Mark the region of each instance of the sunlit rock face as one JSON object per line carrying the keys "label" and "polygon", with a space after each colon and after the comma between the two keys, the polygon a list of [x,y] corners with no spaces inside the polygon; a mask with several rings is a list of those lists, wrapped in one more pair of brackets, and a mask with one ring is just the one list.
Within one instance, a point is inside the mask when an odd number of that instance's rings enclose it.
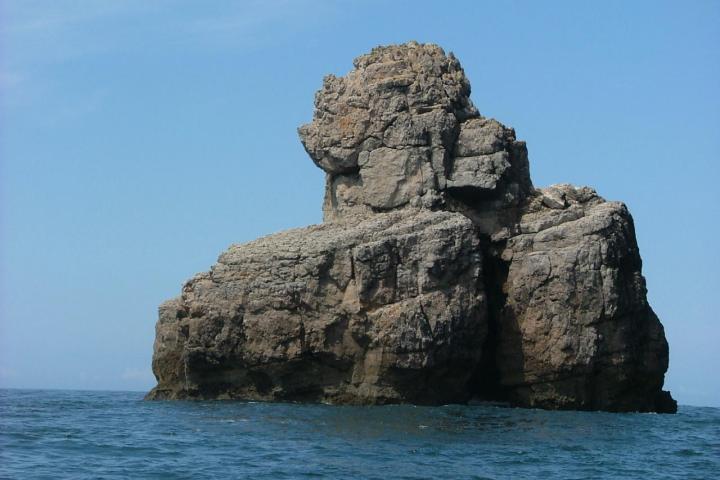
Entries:
{"label": "sunlit rock face", "polygon": [[380,47],[354,61],[355,69],[344,77],[327,76],[315,99],[314,121],[299,128],[300,138],[313,161],[328,174],[324,207],[325,221],[362,218],[372,214],[410,206],[434,209],[448,209],[448,200],[457,197],[473,201],[491,201],[485,210],[494,211],[518,205],[531,189],[525,144],[515,140],[515,132],[494,120],[481,117],[470,100],[470,85],[458,61],[437,46],[412,43],[398,46]]}
{"label": "sunlit rock face", "polygon": [[437,46],[412,43],[377,48],[355,60],[353,70],[344,77],[327,76],[316,96],[313,120],[299,129],[300,138],[313,162],[327,174],[323,224],[267,236],[249,243],[231,246],[208,272],[196,275],[184,285],[181,296],[161,305],[152,366],[159,383],[147,398],[257,399],[371,404],[398,403],[436,404],[466,402],[474,398],[540,408],[675,412],[675,401],[662,389],[669,351],[660,322],[648,304],[632,219],[623,203],[605,201],[589,188],[558,185],[538,190],[531,185],[526,144],[516,139],[514,130],[480,114],[470,100],[470,85],[457,59]]}

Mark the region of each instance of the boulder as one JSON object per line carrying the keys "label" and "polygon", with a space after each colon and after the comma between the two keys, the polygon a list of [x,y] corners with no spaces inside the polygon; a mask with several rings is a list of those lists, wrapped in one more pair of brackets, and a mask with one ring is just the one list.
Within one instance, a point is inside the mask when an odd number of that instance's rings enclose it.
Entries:
{"label": "boulder", "polygon": [[300,139],[313,162],[327,174],[322,224],[278,233],[244,244],[231,246],[208,272],[198,274],[185,284],[180,296],[161,305],[152,365],[159,384],[147,395],[152,399],[241,399],[366,404],[397,403],[435,404],[467,402],[472,399],[503,401],[515,406],[566,409],[675,412],[676,402],[662,388],[668,364],[668,347],[662,326],[648,303],[632,218],[623,203],[604,201],[593,189],[562,184],[536,190],[530,179],[527,148],[512,129],[480,114],[470,99],[470,85],[457,59],[435,45],[411,43],[376,48],[355,60],[353,70],[344,77],[327,76],[316,97],[313,121],[299,128]]}
{"label": "boulder", "polygon": [[492,326],[497,378],[496,393],[517,405],[547,408],[628,411],[673,411],[677,407],[662,387],[664,374],[668,367],[668,347],[662,326],[646,299],[646,290],[632,219],[624,203],[603,201],[592,189],[561,185],[539,190],[526,207],[519,222],[519,233],[492,246],[495,268]]}
{"label": "boulder", "polygon": [[472,372],[466,366],[478,364],[487,333],[487,310],[478,237],[471,221],[459,213],[421,210],[383,213],[351,226],[325,224],[283,232],[230,248],[207,273],[199,274],[185,284],[181,296],[161,305],[152,365],[160,384],[152,391],[151,398],[247,398],[265,400],[302,400],[338,403],[368,403],[409,402],[429,404],[467,401],[471,395],[467,388]]}

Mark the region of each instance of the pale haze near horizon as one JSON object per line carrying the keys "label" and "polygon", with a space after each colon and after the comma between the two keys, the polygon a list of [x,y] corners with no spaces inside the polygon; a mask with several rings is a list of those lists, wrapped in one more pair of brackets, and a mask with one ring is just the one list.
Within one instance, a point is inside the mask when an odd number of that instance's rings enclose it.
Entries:
{"label": "pale haze near horizon", "polygon": [[681,2],[435,2],[148,2],[132,0],[123,2],[57,1],[3,2],[0,15],[0,387],[31,388],[147,390],[155,384],[150,368],[157,305],[180,293],[181,284],[195,273],[207,270],[226,246],[285,229],[320,222],[324,177],[302,149],[295,128],[311,119],[314,95],[326,73],[341,75],[352,69],[352,59],[378,45],[413,40],[436,43],[458,56],[473,86],[472,98],[481,113],[515,128],[519,138],[527,141],[535,186],[564,182],[592,186],[606,199],[626,201],[634,217],[650,301],[664,325],[670,346],[670,369],[665,383],[680,404],[720,406],[719,296],[718,225],[720,126],[720,2]]}

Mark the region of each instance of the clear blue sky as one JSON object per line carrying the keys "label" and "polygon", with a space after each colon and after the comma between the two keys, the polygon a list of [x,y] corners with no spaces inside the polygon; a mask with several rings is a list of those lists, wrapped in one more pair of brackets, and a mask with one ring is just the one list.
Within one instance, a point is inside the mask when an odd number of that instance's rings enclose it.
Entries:
{"label": "clear blue sky", "polygon": [[516,128],[519,137],[527,141],[535,185],[568,182],[595,187],[605,198],[626,201],[634,216],[652,305],[664,323],[672,352],[667,385],[682,404],[720,405],[720,326],[719,199],[720,93],[720,1],[469,2],[191,1],[5,1],[0,13],[0,386],[99,389],[147,389],[153,385],[150,367],[157,304],[179,293],[182,282],[197,272],[206,270],[229,244],[320,221],[324,177],[304,153],[295,128],[311,118],[313,96],[326,73],[343,74],[352,68],[351,60],[376,45],[414,40],[437,43],[459,57],[473,85],[472,97],[481,112]]}

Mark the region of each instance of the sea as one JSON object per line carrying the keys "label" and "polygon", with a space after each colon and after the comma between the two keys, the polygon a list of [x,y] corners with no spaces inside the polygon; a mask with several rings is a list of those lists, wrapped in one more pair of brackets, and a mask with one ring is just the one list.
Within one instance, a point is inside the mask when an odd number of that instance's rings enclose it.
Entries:
{"label": "sea", "polygon": [[0,478],[7,479],[324,479],[675,479],[720,479],[720,408],[681,406],[677,415],[548,411],[489,405],[422,407],[405,405],[368,407],[229,401],[144,401],[142,392],[57,391],[0,389]]}

